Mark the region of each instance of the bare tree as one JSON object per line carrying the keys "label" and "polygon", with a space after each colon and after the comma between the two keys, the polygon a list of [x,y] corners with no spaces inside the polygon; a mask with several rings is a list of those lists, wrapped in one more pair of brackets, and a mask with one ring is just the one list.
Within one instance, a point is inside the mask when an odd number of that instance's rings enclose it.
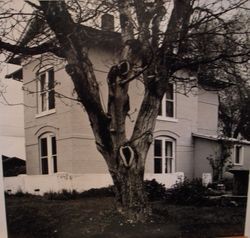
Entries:
{"label": "bare tree", "polygon": [[[230,28],[232,14],[239,10],[243,12],[248,11],[247,0],[218,0],[208,1],[184,0],[127,0],[107,0],[85,1],[69,0],[67,1],[38,1],[37,3],[26,1],[34,10],[29,17],[32,28],[23,41],[16,44],[10,36],[13,28],[17,29],[18,17],[24,18],[28,16],[22,11],[15,13],[3,11],[0,20],[4,22],[6,18],[11,18],[15,27],[10,27],[6,22],[6,29],[0,41],[0,47],[4,53],[8,52],[30,56],[49,52],[67,61],[66,71],[72,80],[79,99],[88,114],[98,150],[102,155],[106,162],[116,189],[116,197],[120,208],[131,220],[143,220],[150,213],[143,187],[143,179],[146,155],[152,140],[152,135],[161,102],[169,82],[175,80],[180,82],[187,80],[176,76],[176,71],[185,70],[201,72],[204,65],[214,65],[218,62],[230,62],[236,64],[243,63],[237,60],[240,56],[245,62],[249,57],[249,49],[241,35],[246,35],[248,32],[232,32]],[[107,113],[103,107],[101,101],[98,83],[88,53],[86,46],[89,36],[81,25],[91,23],[94,28],[100,14],[111,12],[118,18],[117,33],[111,32],[104,32],[99,36],[118,42],[118,63],[110,68],[107,78],[109,92]],[[127,138],[125,127],[125,121],[129,111],[129,83],[138,78],[142,79],[144,86],[144,95],[131,137]],[[200,48],[199,39],[213,39],[215,35],[221,42],[220,47],[216,45],[211,46],[215,41],[207,41],[207,47]],[[235,47],[235,51],[230,51],[227,46],[228,42]],[[98,41],[98,33],[92,40]],[[32,45],[28,44],[32,39]],[[210,50],[209,54],[205,53]]]}

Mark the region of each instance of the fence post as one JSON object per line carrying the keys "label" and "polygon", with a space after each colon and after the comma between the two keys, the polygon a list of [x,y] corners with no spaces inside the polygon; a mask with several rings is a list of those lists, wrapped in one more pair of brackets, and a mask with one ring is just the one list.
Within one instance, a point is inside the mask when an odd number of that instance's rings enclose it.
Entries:
{"label": "fence post", "polygon": [[5,205],[4,189],[3,178],[2,158],[2,157],[0,154],[0,237],[2,238],[6,238],[8,237],[7,232],[6,212]]}

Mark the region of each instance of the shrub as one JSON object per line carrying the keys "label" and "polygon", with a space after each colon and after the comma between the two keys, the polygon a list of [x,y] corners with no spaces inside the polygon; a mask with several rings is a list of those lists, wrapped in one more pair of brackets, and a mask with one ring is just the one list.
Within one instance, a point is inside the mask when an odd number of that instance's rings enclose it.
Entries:
{"label": "shrub", "polygon": [[64,189],[60,192],[51,192],[53,191],[43,194],[45,195],[43,196],[49,200],[69,200],[76,199],[78,196],[79,195],[77,191],[73,190],[71,191]]}
{"label": "shrub", "polygon": [[49,200],[71,200],[80,198],[93,197],[107,197],[114,196],[113,187],[114,186],[108,186],[110,187],[106,187],[95,189],[91,189],[80,193],[75,190],[70,191],[65,189],[60,192],[49,192],[44,194],[44,197],[48,199]]}
{"label": "shrub", "polygon": [[144,184],[145,188],[149,201],[155,201],[164,200],[166,196],[166,190],[165,185],[162,184],[157,182],[155,179],[149,181],[149,180],[144,181]]}
{"label": "shrub", "polygon": [[14,192],[13,194],[7,191],[4,192],[6,197],[31,197],[36,195],[33,195],[27,192],[24,192],[20,189],[18,189],[15,194]]}
{"label": "shrub", "polygon": [[113,197],[114,195],[114,186],[110,186],[101,188],[94,189],[96,188],[90,189],[79,194],[79,197],[83,198],[88,197]]}
{"label": "shrub", "polygon": [[178,183],[172,188],[167,190],[166,197],[166,201],[172,203],[182,205],[202,205],[205,201],[205,197],[207,193],[207,188],[202,184],[202,180],[200,179],[195,179],[191,180],[185,179],[184,182]]}

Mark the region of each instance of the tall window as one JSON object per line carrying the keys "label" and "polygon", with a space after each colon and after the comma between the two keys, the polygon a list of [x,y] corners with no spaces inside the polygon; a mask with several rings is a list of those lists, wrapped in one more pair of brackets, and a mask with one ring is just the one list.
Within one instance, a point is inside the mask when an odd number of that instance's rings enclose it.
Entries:
{"label": "tall window", "polygon": [[49,174],[56,173],[57,171],[57,154],[56,141],[56,137],[51,133],[46,133],[48,134],[44,134],[39,140],[40,155],[41,173],[44,174]]}
{"label": "tall window", "polygon": [[174,118],[175,116],[175,102],[174,85],[171,83],[169,83],[167,87],[166,92],[163,98],[160,106],[158,115],[162,117],[170,118]]}
{"label": "tall window", "polygon": [[234,164],[242,165],[243,163],[243,147],[240,145],[235,145],[234,148]]}
{"label": "tall window", "polygon": [[175,168],[175,157],[174,159],[175,153],[174,154],[175,148],[175,144],[173,140],[167,137],[160,137],[154,140],[154,173],[160,174],[163,173],[170,173],[174,172]]}
{"label": "tall window", "polygon": [[54,70],[52,69],[47,70],[49,71],[44,72],[39,75],[38,86],[39,97],[38,100],[38,111],[39,113],[48,111],[55,108],[55,102],[54,79]]}

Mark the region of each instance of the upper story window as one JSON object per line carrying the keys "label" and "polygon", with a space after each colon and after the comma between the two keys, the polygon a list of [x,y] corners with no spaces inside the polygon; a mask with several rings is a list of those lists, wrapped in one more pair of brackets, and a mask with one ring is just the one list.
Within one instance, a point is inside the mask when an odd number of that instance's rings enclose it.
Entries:
{"label": "upper story window", "polygon": [[241,145],[235,145],[234,148],[234,164],[237,165],[243,165],[243,151],[244,153],[243,149],[243,146]]}
{"label": "upper story window", "polygon": [[166,92],[163,97],[159,110],[158,116],[161,118],[175,118],[175,97],[174,88],[174,84],[170,83],[169,83],[167,87]]}
{"label": "upper story window", "polygon": [[39,141],[40,157],[41,173],[44,174],[52,174],[57,172],[57,153],[56,138],[54,134],[50,133],[47,133],[40,137]]}
{"label": "upper story window", "polygon": [[173,173],[175,170],[175,141],[168,137],[160,137],[154,140],[154,173],[160,174],[165,173]]}
{"label": "upper story window", "polygon": [[54,72],[53,68],[39,74],[38,79],[38,113],[45,113],[55,108],[55,92],[54,87],[55,83],[54,76]]}

